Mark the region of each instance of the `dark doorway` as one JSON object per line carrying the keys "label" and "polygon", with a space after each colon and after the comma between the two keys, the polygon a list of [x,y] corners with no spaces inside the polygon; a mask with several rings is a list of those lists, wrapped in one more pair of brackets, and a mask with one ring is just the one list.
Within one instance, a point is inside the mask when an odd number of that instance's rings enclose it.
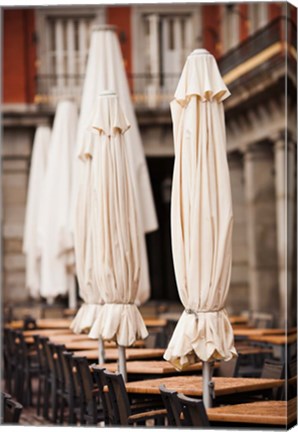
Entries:
{"label": "dark doorway", "polygon": [[154,198],[159,226],[158,230],[147,235],[147,245],[151,286],[151,300],[158,300],[179,301],[173,266],[171,244],[170,217],[171,186],[173,171],[174,157],[150,157],[147,161]]}

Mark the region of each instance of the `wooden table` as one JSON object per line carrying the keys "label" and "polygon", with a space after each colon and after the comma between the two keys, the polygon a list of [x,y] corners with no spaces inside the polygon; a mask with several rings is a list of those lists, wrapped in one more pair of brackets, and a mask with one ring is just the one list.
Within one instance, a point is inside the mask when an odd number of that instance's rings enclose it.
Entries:
{"label": "wooden table", "polygon": [[276,425],[280,425],[285,426],[293,422],[297,418],[296,414],[297,398],[294,398],[287,402],[285,401],[260,401],[251,403],[239,404],[210,408],[206,411],[210,422],[242,423]]}
{"label": "wooden table", "polygon": [[266,354],[270,354],[273,352],[272,348],[265,348],[253,346],[239,346],[241,347],[236,347],[237,353],[241,355],[255,355]]}
{"label": "wooden table", "polygon": [[253,336],[249,336],[249,340],[254,342],[263,344],[267,344],[273,347],[274,351],[279,349],[279,353],[275,353],[276,357],[280,355],[282,361],[285,361],[286,358],[291,358],[291,353],[292,347],[297,348],[293,345],[297,343],[297,333],[292,333],[287,335],[275,335]]}
{"label": "wooden table", "polygon": [[247,316],[237,315],[230,315],[229,318],[229,320],[232,325],[235,324],[247,324],[249,319],[248,318]]}
{"label": "wooden table", "polygon": [[[98,341],[90,338],[85,334],[79,334],[79,335],[72,333],[56,334],[54,329],[54,331],[50,331],[47,336],[51,342],[58,344],[64,344],[67,350],[75,350],[98,349]],[[105,341],[104,344],[105,348],[114,348],[118,345],[113,341]],[[140,340],[135,342],[134,347],[144,347],[145,345],[144,340]],[[25,341],[29,344],[33,344],[34,340],[33,336],[26,336]],[[40,334],[39,332],[36,334]]]}
{"label": "wooden table", "polygon": [[[159,394],[159,385],[164,384],[168,389],[175,390],[189,396],[202,396],[203,384],[201,376],[177,376],[173,377],[139,381],[127,383],[126,386],[128,393],[143,394]],[[219,396],[254,391],[270,389],[276,387],[280,387],[284,384],[284,380],[252,378],[213,377],[215,396]]]}
{"label": "wooden table", "polygon": [[[36,321],[36,325],[38,329],[65,329],[69,328],[70,324],[71,324],[72,320],[68,319],[54,318],[50,319],[44,318],[46,319],[37,319]],[[14,329],[19,329],[23,328],[24,324],[24,320],[20,320],[16,321],[12,321],[11,323],[7,324],[8,327]]]}
{"label": "wooden table", "polygon": [[282,334],[284,335],[263,335],[258,336],[256,335],[248,337],[251,341],[264,342],[275,345],[288,345],[296,342],[297,340],[297,334],[293,334],[288,335]]}
{"label": "wooden table", "polygon": [[[174,368],[172,364],[164,360],[142,360],[140,361],[131,361],[127,362],[127,373],[132,374],[139,374],[143,375],[150,374],[161,374],[159,375],[168,374],[173,374],[175,373],[182,374]],[[198,371],[202,371],[202,364],[203,363],[199,362],[189,366],[184,370],[185,372]],[[99,366],[104,367],[109,371],[114,372],[118,370],[118,363],[106,363]],[[219,366],[218,362],[215,367]]]}
{"label": "wooden table", "polygon": [[166,319],[158,318],[149,318],[143,317],[144,322],[147,327],[165,327],[167,325],[167,321]]}
{"label": "wooden table", "polygon": [[[86,350],[97,350],[98,348],[98,340],[91,340],[90,338],[87,340],[66,340],[63,342],[67,350],[73,351]],[[112,341],[105,341],[104,343],[105,347],[110,347],[108,346],[116,347],[116,343]],[[143,347],[145,342],[141,341],[136,341],[134,345],[132,345],[136,348],[141,346]]]}
{"label": "wooden table", "polygon": [[[165,350],[156,348],[152,349],[146,348],[126,348],[126,360],[136,360],[161,358],[163,355]],[[94,360],[98,361],[98,350],[84,350],[80,351],[74,351],[74,355],[86,357],[89,360]],[[105,355],[106,360],[114,361],[118,361],[118,349],[113,348],[106,350]]]}
{"label": "wooden table", "polygon": [[74,333],[69,329],[70,330],[64,329],[41,329],[43,330],[37,329],[33,329],[35,330],[27,330],[23,331],[23,335],[26,337],[28,336],[32,336],[37,335],[44,336],[48,337],[58,335],[74,335]]}
{"label": "wooden table", "polygon": [[274,328],[246,328],[242,327],[244,328],[233,328],[234,337],[235,336],[251,337],[268,336],[285,336],[285,331],[284,329]]}

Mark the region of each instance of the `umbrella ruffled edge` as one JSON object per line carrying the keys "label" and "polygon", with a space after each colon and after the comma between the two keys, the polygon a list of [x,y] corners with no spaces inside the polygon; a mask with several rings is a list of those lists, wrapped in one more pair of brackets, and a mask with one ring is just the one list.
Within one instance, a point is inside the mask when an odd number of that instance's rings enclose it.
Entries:
{"label": "umbrella ruffled edge", "polygon": [[70,328],[74,333],[78,334],[90,329],[97,318],[100,314],[101,308],[102,310],[102,305],[97,304],[93,304],[83,303],[70,325]]}
{"label": "umbrella ruffled edge", "polygon": [[89,333],[90,338],[98,339],[101,336],[103,340],[114,340],[118,345],[127,347],[133,345],[137,340],[141,340],[148,337],[148,332],[143,319],[136,305],[134,304],[104,304],[100,313],[93,325]]}
{"label": "umbrella ruffled edge", "polygon": [[194,55],[195,51],[191,54],[188,57],[175,92],[175,100],[183,107],[187,105],[192,96],[198,96],[203,102],[216,100],[218,103],[223,101],[231,95],[231,94],[224,82],[215,59],[209,52],[205,50],[206,52],[199,56]]}
{"label": "umbrella ruffled edge", "polygon": [[[233,330],[228,318],[226,310],[217,312],[203,313],[198,318],[194,316],[190,316],[184,312],[180,318],[174,331],[167,349],[164,354],[164,359],[170,362],[177,370],[181,370],[190,365],[199,361],[208,362],[221,359],[227,361],[238,355],[234,345],[234,339]],[[224,337],[218,337],[217,329],[224,329]]]}

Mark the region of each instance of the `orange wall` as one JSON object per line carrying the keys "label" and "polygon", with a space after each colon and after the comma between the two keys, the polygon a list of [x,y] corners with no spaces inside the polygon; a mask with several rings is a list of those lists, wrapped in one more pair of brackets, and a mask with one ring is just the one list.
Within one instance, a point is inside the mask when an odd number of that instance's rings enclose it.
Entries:
{"label": "orange wall", "polygon": [[202,5],[202,12],[203,34],[203,47],[212,53],[215,57],[219,57],[221,53],[220,40],[220,23],[221,19],[220,12],[220,5],[213,4],[215,5],[207,4],[209,5]]}
{"label": "orange wall", "polygon": [[240,42],[241,42],[246,39],[249,35],[248,29],[249,31],[248,24],[248,12],[249,14],[248,8],[248,4],[246,3],[241,3],[243,4],[239,4],[240,20],[239,18],[240,32]]}
{"label": "orange wall", "polygon": [[131,53],[132,49],[131,21],[131,6],[111,6],[107,8],[106,15],[108,24],[116,25],[121,48],[124,61],[125,68],[128,76],[132,73],[132,57]]}
{"label": "orange wall", "polygon": [[281,16],[282,12],[282,8],[280,3],[269,3],[269,19],[272,20],[280,16]]}
{"label": "orange wall", "polygon": [[34,39],[34,11],[30,9],[7,9],[3,11],[3,66],[3,103],[32,103],[34,99],[35,89],[35,69],[36,53]]}

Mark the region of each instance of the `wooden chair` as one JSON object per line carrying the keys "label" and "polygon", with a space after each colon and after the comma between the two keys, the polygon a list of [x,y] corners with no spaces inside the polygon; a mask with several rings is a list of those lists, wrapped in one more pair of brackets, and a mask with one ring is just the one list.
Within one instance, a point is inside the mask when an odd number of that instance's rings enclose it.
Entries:
{"label": "wooden chair", "polygon": [[[166,416],[166,409],[159,409],[152,410],[152,403],[149,405],[145,403],[143,405],[131,406],[130,403],[123,378],[121,374],[109,372],[105,370],[104,372],[106,379],[110,401],[113,411],[113,415],[112,424],[125,426],[137,424],[145,424],[147,420],[152,419],[156,421],[162,421]],[[146,406],[148,410],[145,412]]]}
{"label": "wooden chair", "polygon": [[4,410],[5,404],[7,399],[11,399],[12,397],[9,393],[3,392],[1,392],[1,403],[0,420],[0,424],[4,423]]}
{"label": "wooden chair", "polygon": [[15,338],[17,335],[16,331],[11,329],[5,329],[4,337],[5,339],[5,350],[7,357],[7,364],[8,368],[6,369],[9,375],[8,377],[9,383],[8,388],[8,392],[13,395],[18,399],[19,387],[18,382],[16,379],[18,372],[18,365],[17,361],[18,351],[18,347],[15,342]]}
{"label": "wooden chair", "polygon": [[16,354],[16,359],[17,363],[16,366],[17,370],[16,379],[16,387],[17,385],[16,394],[17,400],[21,402],[25,406],[32,404],[32,379],[38,376],[38,364],[37,353],[33,350],[29,348],[21,331],[16,331],[14,334],[14,339]]}
{"label": "wooden chair", "polygon": [[103,410],[99,403],[99,391],[98,387],[94,385],[93,377],[89,365],[88,360],[84,357],[73,357],[73,360],[78,372],[78,377],[80,384],[84,410],[83,416],[86,424],[90,424],[95,425],[100,422],[104,420]]}
{"label": "wooden chair", "polygon": [[74,367],[72,359],[73,355],[71,352],[64,351],[60,352],[58,349],[58,356],[60,357],[64,376],[64,388],[61,399],[60,404],[60,424],[64,423],[64,415],[65,407],[68,406],[68,425],[76,425],[76,418],[81,419],[81,399],[79,394],[78,396],[78,389],[75,383],[76,376],[76,372],[73,372],[73,367]]}
{"label": "wooden chair", "polygon": [[163,403],[166,409],[167,413],[167,417],[169,426],[175,426],[179,427],[184,426],[183,421],[181,417],[182,407],[178,399],[177,393],[176,391],[167,389],[163,384],[159,388]]}
{"label": "wooden chair", "polygon": [[[261,374],[261,378],[285,379],[285,365],[284,363],[277,360],[266,359],[264,362],[263,368]],[[284,386],[279,388],[269,390],[265,395],[267,398],[272,399],[279,400],[284,398],[285,396],[285,390]]]}
{"label": "wooden chair", "polygon": [[177,394],[177,399],[181,405],[184,419],[183,421],[183,425],[189,427],[208,427],[210,426],[207,414],[202,400],[187,397],[182,394]]}
{"label": "wooden chair", "polygon": [[63,397],[64,387],[64,372],[62,364],[59,353],[65,351],[65,346],[62,344],[49,344],[53,360],[56,390],[56,409],[57,411],[56,422],[61,419],[61,414],[59,417],[59,410],[61,410],[61,405]]}
{"label": "wooden chair", "polygon": [[238,373],[239,365],[239,357],[235,357],[228,361],[220,361],[220,363],[219,367],[216,372],[217,376],[224,377],[236,377]]}
{"label": "wooden chair", "polygon": [[41,415],[41,408],[47,404],[48,404],[49,385],[48,374],[49,376],[49,371],[47,366],[47,362],[43,341],[46,343],[48,340],[48,338],[39,336],[40,335],[33,335],[35,349],[37,353],[38,365],[38,374],[37,379],[38,379],[37,402],[37,415]]}
{"label": "wooden chair", "polygon": [[102,406],[105,426],[108,425],[112,424],[113,418],[113,410],[111,405],[109,396],[108,392],[104,392],[104,388],[107,384],[106,378],[104,373],[105,369],[95,365],[91,365],[93,372],[94,379],[97,385]]}
{"label": "wooden chair", "polygon": [[3,418],[3,423],[6,424],[18,424],[23,408],[23,406],[19,403],[10,398],[6,398],[4,403]]}
{"label": "wooden chair", "polygon": [[3,351],[4,371],[3,375],[5,382],[5,388],[9,394],[11,394],[13,390],[13,386],[14,370],[15,370],[14,366],[14,359],[10,351],[10,340],[9,342],[10,336],[9,338],[10,329],[4,327],[4,331],[2,336],[3,346]]}

